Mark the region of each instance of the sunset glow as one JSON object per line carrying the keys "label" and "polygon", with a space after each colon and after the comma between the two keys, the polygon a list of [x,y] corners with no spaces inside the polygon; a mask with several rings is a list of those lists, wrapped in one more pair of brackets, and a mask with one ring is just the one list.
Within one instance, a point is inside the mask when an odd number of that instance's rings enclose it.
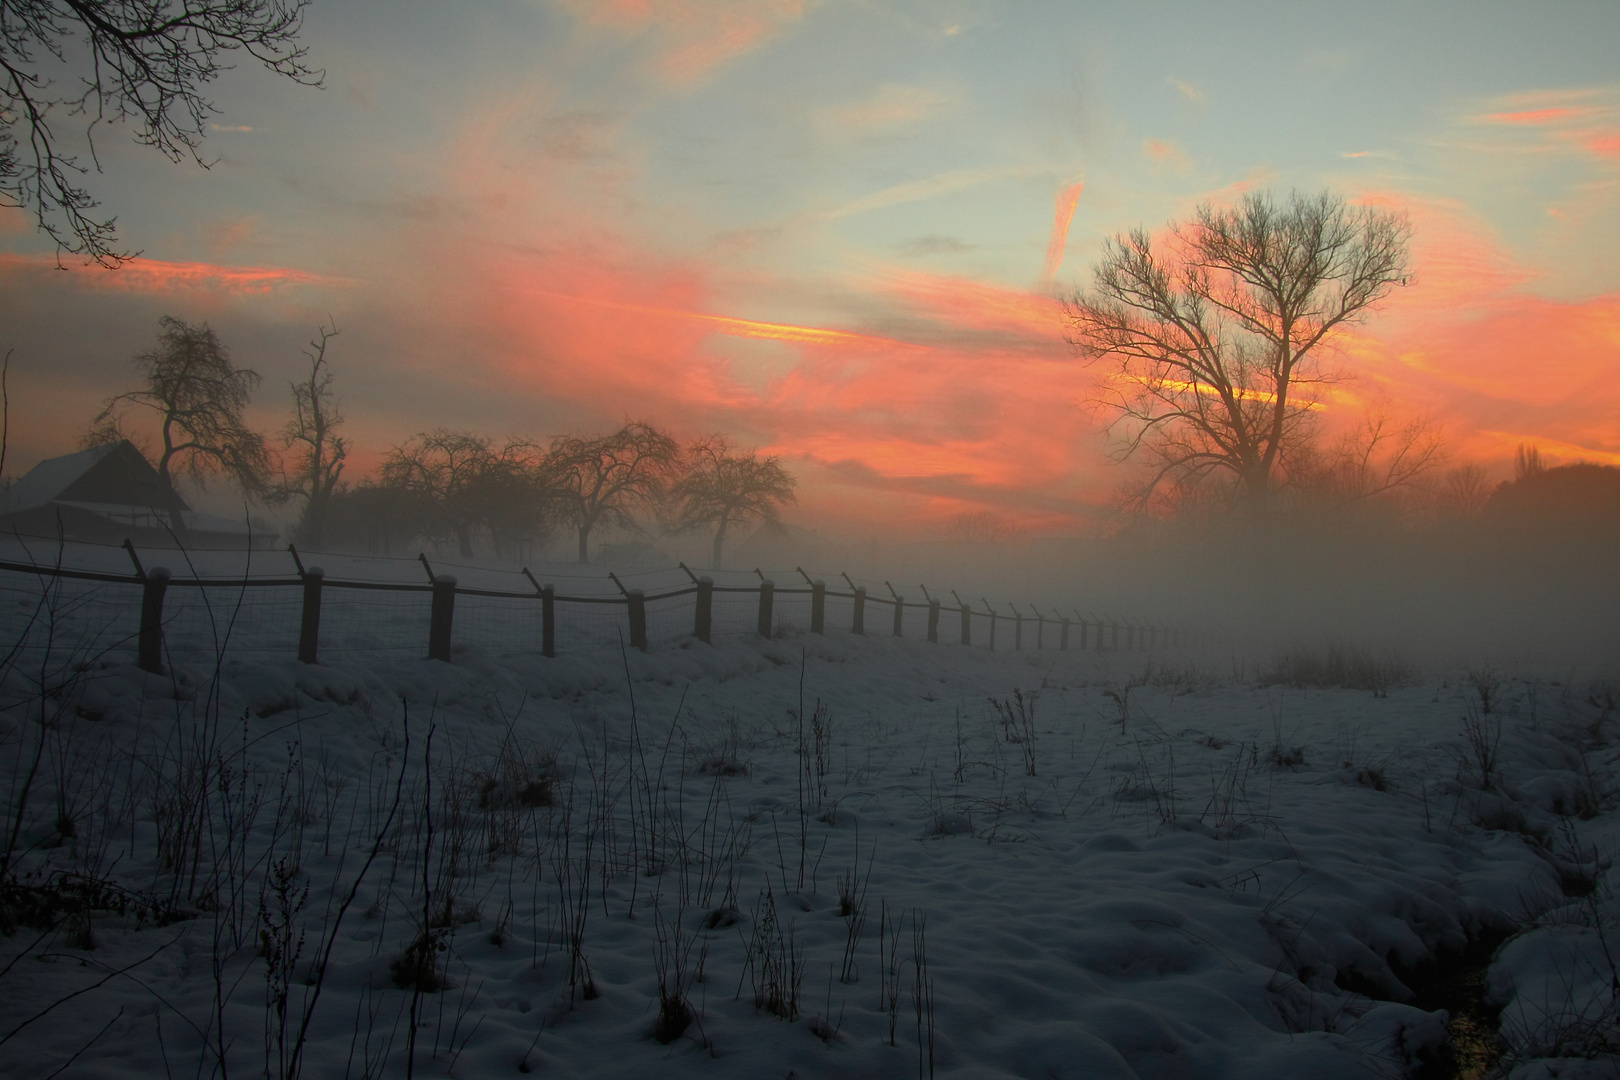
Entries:
{"label": "sunset glow", "polygon": [[[1503,40],[1569,33],[1566,21],[1415,25],[1409,45],[1336,24],[1333,52],[1305,28],[1262,23],[1267,53],[1298,58],[1279,84],[1209,57],[1255,51],[1231,21],[1206,11],[1155,37],[1126,11],[1082,16],[1060,4],[984,12],[742,0],[550,0],[488,7],[476,17],[401,19],[397,40],[373,40],[374,12],[318,9],[308,44],[329,77],[324,91],[223,79],[207,146],[217,169],[181,169],[109,139],[105,174],[88,178],[143,256],[115,273],[64,263],[19,211],[0,213],[0,273],[15,385],[42,405],[14,415],[13,458],[19,466],[68,448],[166,313],[210,323],[265,380],[254,407],[266,431],[285,424],[285,388],[315,327],[333,319],[342,332],[331,354],[361,477],[393,445],[437,425],[542,440],[647,418],[686,439],[716,432],[784,459],[801,478],[799,513],[828,528],[920,534],[954,513],[988,511],[1051,533],[1094,532],[1130,471],[1110,465],[1099,394],[1117,374],[1077,357],[1065,338],[1061,299],[1086,286],[1105,238],[1140,226],[1156,236],[1206,202],[1227,206],[1247,191],[1331,191],[1409,216],[1412,283],[1324,344],[1318,361],[1337,381],[1298,388],[1330,432],[1375,410],[1396,422],[1425,417],[1443,430],[1451,463],[1477,462],[1499,479],[1519,444],[1536,444],[1550,461],[1620,462],[1620,102],[1597,29],[1499,62]],[[467,76],[443,85],[399,59],[409,42]],[[1417,62],[1428,36],[1448,41],[1446,59]],[[1153,57],[1128,73],[1117,55]]]}

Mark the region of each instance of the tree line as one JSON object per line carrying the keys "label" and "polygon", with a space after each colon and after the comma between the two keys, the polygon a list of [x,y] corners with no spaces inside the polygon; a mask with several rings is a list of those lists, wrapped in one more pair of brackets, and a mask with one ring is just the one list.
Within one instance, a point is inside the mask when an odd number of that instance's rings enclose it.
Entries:
{"label": "tree line", "polygon": [[[108,399],[81,442],[88,447],[130,438],[152,459],[163,486],[173,494],[181,476],[201,484],[221,475],[236,483],[249,498],[265,505],[298,504],[294,539],[305,546],[384,547],[417,539],[455,547],[461,557],[473,557],[477,543],[487,542],[498,557],[518,557],[525,547],[571,531],[580,563],[589,562],[592,533],[605,526],[636,534],[711,531],[711,565],[720,568],[729,531],[751,522],[778,519],[780,507],[796,501],[796,480],[775,456],[739,447],[716,433],[683,445],[665,430],[636,419],[605,435],[558,435],[546,442],[514,437],[501,442],[479,433],[441,428],[421,433],[387,451],[377,476],[350,484],[344,477],[352,445],[339,431],[345,419],[336,395],[327,352],[338,328],[323,326],[304,352],[308,369],[290,385],[293,414],[276,439],[250,428],[242,414],[262,380],[255,371],[237,366],[212,328],[163,315],[156,345],[133,358],[140,385]],[[184,518],[177,511],[169,516],[178,539],[186,540]],[[150,441],[140,431],[156,427]]]}

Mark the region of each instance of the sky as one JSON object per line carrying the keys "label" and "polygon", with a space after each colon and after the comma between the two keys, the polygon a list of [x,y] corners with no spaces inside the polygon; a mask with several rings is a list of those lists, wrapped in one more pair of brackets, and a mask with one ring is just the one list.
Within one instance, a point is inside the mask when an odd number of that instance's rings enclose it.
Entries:
{"label": "sky", "polygon": [[72,449],[106,396],[133,386],[130,358],[154,342],[159,315],[206,322],[263,381],[250,418],[267,432],[285,424],[304,347],[328,319],[341,331],[329,349],[358,479],[413,433],[444,425],[498,437],[605,432],[634,417],[689,439],[716,432],[781,458],[802,484],[790,522],[848,535],[925,536],[961,512],[990,512],[1042,534],[1073,535],[1100,529],[1126,472],[1111,463],[1096,400],[1101,372],[1066,345],[1060,299],[1086,284],[1106,237],[1139,226],[1155,229],[1251,191],[1323,191],[1409,215],[1414,280],[1336,343],[1331,361],[1349,376],[1324,422],[1350,425],[1368,408],[1438,424],[1455,462],[1476,461],[1501,474],[1519,443],[1536,443],[1547,461],[1620,461],[1620,4],[1363,3],[1119,4],[929,0],[483,0],[477,5],[388,0],[316,0],[301,35],[325,85],[304,88],[243,63],[213,85],[207,168],[171,163],[114,128],[100,133],[90,185],[140,258],[117,272],[63,261],[20,211],[0,211],[0,350],[11,349],[8,474]]}

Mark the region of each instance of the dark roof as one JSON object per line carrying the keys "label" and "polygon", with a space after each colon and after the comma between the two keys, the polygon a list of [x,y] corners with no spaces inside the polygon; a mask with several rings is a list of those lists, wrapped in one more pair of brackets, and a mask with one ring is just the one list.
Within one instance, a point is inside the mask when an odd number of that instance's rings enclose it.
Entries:
{"label": "dark roof", "polygon": [[96,504],[107,506],[134,506],[168,510],[178,501],[179,509],[189,509],[184,500],[166,490],[156,470],[131,442],[124,440],[42,461],[12,486],[0,507],[0,513],[16,513],[57,503]]}

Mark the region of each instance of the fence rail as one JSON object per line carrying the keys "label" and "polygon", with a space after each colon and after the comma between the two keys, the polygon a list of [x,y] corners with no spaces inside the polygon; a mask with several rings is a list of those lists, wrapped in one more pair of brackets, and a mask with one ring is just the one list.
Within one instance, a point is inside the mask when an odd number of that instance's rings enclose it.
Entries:
{"label": "fence rail", "polygon": [[[803,625],[807,597],[808,633],[826,635],[829,625],[868,637],[885,621],[893,638],[921,631],[927,643],[942,644],[942,629],[961,646],[1001,647],[1093,651],[1177,648],[1191,644],[1194,636],[1183,626],[1033,605],[1004,604],[1005,612],[981,598],[982,610],[950,589],[951,604],[922,586],[923,600],[907,599],[885,581],[890,596],[876,595],[844,573],[840,576],[849,589],[834,588],[796,567],[803,583],[779,583],[757,570],[754,585],[721,584],[680,564],[689,584],[652,591],[627,586],[613,573],[606,574],[619,595],[566,595],[522,568],[529,590],[515,591],[461,585],[454,575],[436,573],[425,554],[419,557],[428,581],[376,581],[328,577],[320,567],[306,567],[295,547],[287,546],[297,568],[296,576],[176,576],[165,567],[146,568],[132,544],[125,543],[133,574],[0,559],[0,573],[30,576],[60,590],[66,582],[140,588],[138,625],[133,628],[139,667],[161,674],[167,652],[188,647],[219,641],[221,620],[234,629],[249,595],[265,596],[260,590],[296,590],[297,620],[292,620],[287,602],[255,602],[250,637],[261,651],[290,651],[289,624],[296,624],[296,656],[305,663],[317,663],[326,654],[409,650],[407,624],[414,622],[429,659],[450,662],[454,644],[478,638],[548,657],[558,656],[558,608],[577,609],[570,625],[576,639],[613,640],[599,615],[590,634],[590,612],[617,608],[610,621],[635,649],[650,650],[649,608],[654,606],[660,641],[694,639],[710,644],[721,632],[770,638]],[[339,599],[343,593],[362,595],[385,593],[418,598],[404,607],[355,616]],[[237,592],[228,609],[209,600],[210,590]],[[176,600],[177,590],[192,590],[200,604]],[[332,630],[334,618],[356,628],[346,635]],[[752,597],[752,603],[716,602],[718,597]],[[887,608],[890,619],[872,618],[871,607]],[[82,591],[73,600],[84,605],[97,599]],[[112,610],[129,610],[131,595],[122,604],[103,604]],[[14,613],[28,606],[21,597],[7,609]],[[24,627],[12,644],[18,646],[29,631]],[[127,629],[113,637],[128,641]]]}

